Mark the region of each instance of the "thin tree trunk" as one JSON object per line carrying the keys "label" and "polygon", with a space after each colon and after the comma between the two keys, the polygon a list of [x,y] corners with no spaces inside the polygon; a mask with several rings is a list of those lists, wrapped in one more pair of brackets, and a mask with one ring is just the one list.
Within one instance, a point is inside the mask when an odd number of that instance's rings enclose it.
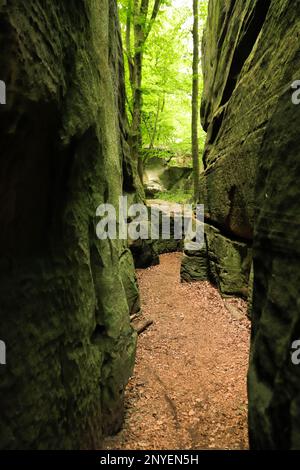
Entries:
{"label": "thin tree trunk", "polygon": [[147,18],[149,6],[149,0],[141,0],[140,10],[138,0],[134,0],[135,3],[134,20],[135,51],[134,55],[133,90],[133,115],[131,135],[133,159],[137,162],[138,173],[141,180],[143,183],[143,165],[142,158],[140,158],[140,153],[142,146],[142,108],[143,104],[142,87],[143,54],[146,38]]}
{"label": "thin tree trunk", "polygon": [[162,109],[160,103],[160,99],[159,97],[157,104],[157,109],[155,119],[154,127],[152,135],[150,141],[150,149],[153,149],[154,147],[155,139],[156,139],[158,123],[161,110]]}
{"label": "thin tree trunk", "polygon": [[138,172],[141,180],[143,183],[143,171],[142,158],[140,158],[140,151],[142,147],[142,88],[141,90],[142,82],[142,74],[143,52],[137,52],[134,59],[135,65],[134,93],[133,98],[133,116],[131,133],[133,157],[138,164]]}
{"label": "thin tree trunk", "polygon": [[193,166],[194,188],[194,201],[197,203],[199,200],[199,175],[200,171],[199,164],[199,148],[198,135],[199,113],[199,5],[198,0],[193,0],[193,13],[194,17],[193,34],[193,79],[192,102],[192,150]]}
{"label": "thin tree trunk", "polygon": [[[142,110],[143,104],[142,83],[143,57],[145,44],[150,33],[154,22],[159,12],[161,0],[155,0],[152,12],[150,19],[148,19],[149,7],[149,0],[128,0],[128,5],[126,31],[126,44],[127,54],[130,76],[130,81],[133,99],[131,134],[130,142],[132,151],[132,155],[137,165],[138,173],[142,182],[143,180],[143,161],[140,154],[142,147]],[[132,27],[134,35],[134,49],[131,45],[131,37]],[[132,54],[132,49],[135,52]]]}

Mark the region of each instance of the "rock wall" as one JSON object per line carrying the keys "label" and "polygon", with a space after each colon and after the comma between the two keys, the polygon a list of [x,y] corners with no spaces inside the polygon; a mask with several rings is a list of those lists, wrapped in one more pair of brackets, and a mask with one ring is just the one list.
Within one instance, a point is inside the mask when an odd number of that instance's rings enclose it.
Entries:
{"label": "rock wall", "polygon": [[[300,212],[299,206],[300,188],[298,183],[300,174],[300,138],[298,125],[300,117],[300,107],[292,104],[290,98],[290,91],[287,86],[282,91],[276,108],[268,124],[263,145],[261,149],[261,160],[258,171],[257,188],[258,217],[255,229],[254,260],[253,325],[252,343],[249,374],[249,408],[250,442],[253,449],[300,449],[300,366],[292,362],[292,342],[300,340],[300,313],[299,290],[300,245],[299,238]],[[294,47],[294,55],[285,67],[287,83],[294,77],[300,76],[300,56],[298,50]]]}
{"label": "rock wall", "polygon": [[135,173],[131,166],[126,139],[126,124],[124,108],[124,83],[121,45],[115,0],[70,0],[66,2],[13,0],[0,2],[0,78],[7,84],[7,104],[0,106],[1,159],[0,164],[0,277],[0,336],[7,346],[7,366],[0,366],[0,449],[48,449],[99,448],[103,432],[114,432],[120,428],[123,411],[123,392],[134,363],[136,336],[130,325],[129,312],[137,308],[138,294],[131,253],[124,242],[99,241],[96,236],[96,207],[103,202],[116,203],[123,190],[133,198],[135,193]]}
{"label": "rock wall", "polygon": [[[204,157],[205,171],[202,176],[203,200],[206,204],[206,220],[224,235],[249,247],[253,239],[253,269],[251,277],[254,281],[252,314],[253,324],[249,379],[249,416],[250,444],[253,449],[300,449],[300,368],[291,362],[291,344],[300,338],[299,279],[299,216],[300,135],[299,131],[300,107],[292,104],[291,83],[300,77],[300,61],[299,44],[300,22],[299,18],[300,4],[299,0],[247,0],[243,2],[210,0],[208,22],[204,40],[204,95],[201,112],[203,125],[207,132],[207,141]],[[212,240],[210,244],[215,257],[220,258],[220,247]],[[232,272],[229,264],[228,276]]]}
{"label": "rock wall", "polygon": [[265,42],[272,45],[274,73],[279,73],[276,91],[276,105],[270,113],[258,158],[258,169],[255,194],[257,209],[254,239],[253,331],[249,375],[249,409],[250,443],[254,449],[300,449],[300,366],[292,362],[292,343],[300,340],[300,311],[299,292],[300,270],[300,243],[299,238],[300,216],[300,187],[299,183],[300,171],[300,134],[299,130],[300,114],[300,106],[292,103],[291,83],[300,79],[300,55],[299,46],[300,20],[299,16],[300,2],[281,1],[273,2],[266,28]]}
{"label": "rock wall", "polygon": [[[203,55],[204,90],[201,108],[202,127],[207,131],[207,136],[203,159],[205,169],[200,178],[200,202],[205,204],[205,217],[208,229],[206,238],[208,273],[215,270],[210,259],[218,266],[217,276],[209,276],[218,286],[223,294],[236,294],[246,297],[251,293],[250,279],[255,207],[254,185],[259,153],[268,121],[277,104],[278,92],[282,88],[283,70],[282,43],[276,50],[271,44],[270,32],[266,31],[267,20],[273,8],[278,8],[282,16],[285,5],[280,2],[276,7],[271,0],[247,0],[242,2],[210,0],[207,24],[203,40]],[[184,260],[185,271],[191,279],[195,279],[195,261],[186,256]],[[236,243],[239,247],[240,261],[236,258]],[[243,285],[234,281],[239,277],[243,280]],[[219,244],[220,236],[225,238]],[[201,272],[202,259],[199,263]],[[226,273],[225,279],[222,273]]]}
{"label": "rock wall", "polygon": [[191,251],[185,250],[181,268],[181,279],[187,282],[209,280],[216,285],[224,296],[230,296],[234,295],[244,297],[248,297],[249,270],[252,262],[251,251],[246,244],[240,241],[235,241],[223,235],[221,231],[208,223],[204,225],[204,245],[202,249],[198,251]]}
{"label": "rock wall", "polygon": [[162,158],[156,157],[152,157],[147,160],[145,164],[143,180],[145,189],[146,197],[152,198],[163,192],[168,191],[173,192],[179,190],[188,194],[191,193],[191,188],[193,184],[192,179],[192,168],[186,167],[174,166],[170,165],[168,161]]}
{"label": "rock wall", "polygon": [[[205,204],[205,216],[209,229],[206,237],[207,243],[208,273],[214,269],[210,261],[212,253],[221,273],[226,273],[227,282],[222,274],[212,277],[223,294],[237,294],[247,298],[248,292],[248,284],[251,268],[251,255],[254,221],[254,184],[258,154],[263,137],[268,114],[276,105],[276,96],[270,93],[272,86],[268,81],[267,65],[269,60],[260,42],[265,20],[270,6],[270,0],[241,2],[210,0],[207,25],[203,40],[203,60],[204,90],[201,107],[201,115],[202,125],[207,134],[203,160],[205,169],[200,178],[200,202]],[[240,260],[238,264],[235,254],[237,242],[239,244]],[[237,269],[244,281],[242,286],[234,280],[238,278]],[[190,263],[189,256],[184,260],[187,270]],[[214,232],[218,238],[225,237],[221,244],[215,239]],[[270,54],[270,48],[266,47],[266,51]]]}
{"label": "rock wall", "polygon": [[181,220],[183,209],[182,205],[158,199],[146,200],[147,210],[146,217],[142,223],[148,228],[148,239],[129,240],[129,244],[133,257],[136,269],[145,269],[159,264],[160,260],[159,256],[163,254],[183,251],[184,242],[182,234],[177,234],[178,220]]}

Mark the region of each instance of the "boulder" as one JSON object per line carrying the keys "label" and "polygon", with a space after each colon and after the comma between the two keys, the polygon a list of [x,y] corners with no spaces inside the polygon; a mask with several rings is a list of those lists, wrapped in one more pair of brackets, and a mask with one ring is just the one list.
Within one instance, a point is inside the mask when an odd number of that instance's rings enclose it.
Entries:
{"label": "boulder", "polygon": [[159,258],[158,253],[154,250],[153,241],[151,240],[146,240],[138,239],[140,240],[130,241],[130,249],[134,260],[134,264],[136,269],[145,269],[149,267],[154,266],[159,264]]}
{"label": "boulder", "polygon": [[[159,255],[167,253],[182,251],[183,247],[183,239],[179,239],[175,238],[175,232],[174,228],[175,224],[175,219],[178,209],[182,214],[182,205],[159,200],[147,200],[148,214],[148,219],[143,222],[148,223],[148,239],[144,240],[140,239],[136,240],[130,240],[130,249],[133,255],[136,269],[144,269],[159,264]],[[159,214],[159,219],[156,229],[158,232],[158,237],[152,239],[152,228],[151,207],[155,207]],[[170,230],[163,225],[163,217],[168,217]]]}
{"label": "boulder", "polygon": [[235,295],[247,298],[248,292],[248,282],[252,259],[251,254],[251,248],[245,243],[232,240],[226,237],[217,229],[205,223],[204,229],[205,233],[205,243],[202,249],[197,251],[185,251],[181,269],[181,279],[186,282],[208,280],[217,286],[223,295]]}
{"label": "boulder", "polygon": [[192,178],[192,168],[176,166],[171,165],[167,160],[157,157],[147,159],[144,170],[144,181],[146,197],[152,198],[165,191],[177,191],[175,190],[189,191],[193,183]]}

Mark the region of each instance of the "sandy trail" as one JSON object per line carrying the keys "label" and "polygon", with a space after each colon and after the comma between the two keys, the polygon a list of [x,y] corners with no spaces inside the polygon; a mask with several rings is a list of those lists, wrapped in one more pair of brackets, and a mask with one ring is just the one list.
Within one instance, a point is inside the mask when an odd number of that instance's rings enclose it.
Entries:
{"label": "sandy trail", "polygon": [[248,362],[250,325],[246,315],[246,303],[239,299],[226,300],[227,306],[217,290],[207,282],[181,285],[179,277],[181,253],[162,255],[160,265],[143,271],[138,271],[142,299],[143,317],[154,319],[154,325],[139,337],[136,366],[134,376],[129,383],[126,394],[126,413],[124,427],[118,435],[105,441],[106,449],[226,449],[248,449],[246,376]]}

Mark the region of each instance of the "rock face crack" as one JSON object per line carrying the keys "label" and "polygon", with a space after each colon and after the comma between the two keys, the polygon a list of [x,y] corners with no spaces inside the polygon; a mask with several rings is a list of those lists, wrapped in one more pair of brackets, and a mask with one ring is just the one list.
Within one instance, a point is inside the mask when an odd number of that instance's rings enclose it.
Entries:
{"label": "rock face crack", "polygon": [[[241,37],[236,48],[235,48],[227,81],[223,94],[222,100],[220,104],[221,106],[228,102],[235,88],[241,72],[242,68],[250,54],[255,44],[263,26],[271,4],[271,0],[260,0],[253,2],[250,8],[250,14],[246,15],[245,22],[242,28]],[[234,10],[230,13],[234,15]]]}

